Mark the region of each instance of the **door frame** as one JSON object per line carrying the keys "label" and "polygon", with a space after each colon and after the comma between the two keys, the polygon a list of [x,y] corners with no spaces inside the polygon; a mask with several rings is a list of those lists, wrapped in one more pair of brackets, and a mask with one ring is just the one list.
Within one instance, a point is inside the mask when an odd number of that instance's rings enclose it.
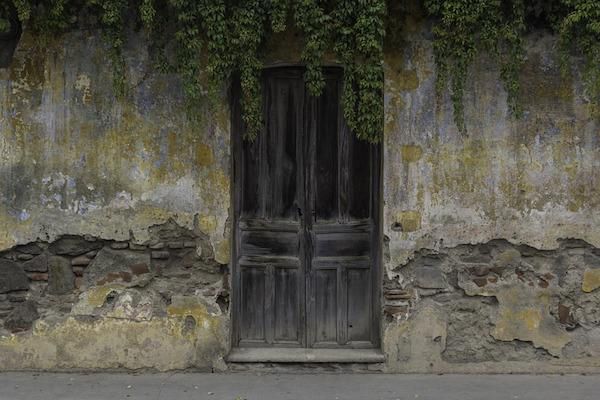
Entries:
{"label": "door frame", "polygon": [[[230,120],[231,181],[230,202],[233,206],[232,213],[231,226],[230,291],[230,349],[238,348],[240,334],[239,327],[239,321],[241,290],[239,267],[237,260],[240,253],[240,244],[238,226],[241,208],[241,197],[242,184],[239,165],[243,149],[241,145],[243,140],[240,104],[239,100],[241,91],[239,77],[235,77],[232,81],[229,92]],[[371,234],[371,243],[373,254],[371,313],[371,319],[374,349],[381,349],[382,325],[382,305],[383,265],[383,229],[382,225],[383,217],[383,184],[382,180],[383,170],[383,140],[379,143],[373,145],[371,164],[375,174],[372,178],[371,202],[373,209],[373,228]],[[291,63],[278,63],[263,67],[261,78],[261,84],[265,74],[274,69],[297,68],[305,68],[305,64]],[[323,68],[334,68],[343,70],[343,67],[337,64],[324,64]],[[305,310],[303,319],[306,321],[307,310]],[[277,348],[285,352],[286,348]],[[343,105],[340,100],[339,107]]]}

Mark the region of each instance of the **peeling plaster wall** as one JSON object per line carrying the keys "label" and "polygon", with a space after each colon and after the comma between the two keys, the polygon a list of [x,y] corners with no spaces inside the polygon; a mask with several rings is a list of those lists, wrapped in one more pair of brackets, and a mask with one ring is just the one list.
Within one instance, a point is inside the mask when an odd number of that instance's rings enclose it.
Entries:
{"label": "peeling plaster wall", "polygon": [[[82,32],[68,35],[62,40],[46,44],[27,34],[22,37],[10,68],[0,70],[0,182],[0,250],[39,239],[51,241],[63,234],[93,235],[107,239],[126,240],[132,238],[141,243],[148,239],[147,227],[173,218],[183,226],[197,229],[209,235],[216,250],[228,238],[225,228],[229,204],[229,119],[225,106],[210,114],[204,105],[194,110],[195,119],[188,118],[179,80],[175,77],[148,73],[151,68],[142,39],[131,35],[127,55],[131,97],[124,101],[116,101],[112,89],[112,73],[99,35]],[[222,252],[222,263],[228,263],[226,252]]]}
{"label": "peeling plaster wall", "polygon": [[[190,117],[176,76],[152,73],[141,37],[130,34],[126,54],[132,95],[125,101],[114,100],[110,71],[99,35],[78,31],[45,45],[25,32],[10,68],[0,70],[0,260],[6,260],[0,274],[20,268],[26,272],[9,281],[13,291],[0,294],[0,319],[12,321],[0,331],[0,369],[147,368],[162,370],[189,368],[221,370],[229,347],[228,269],[230,246],[230,141],[228,107],[197,106]],[[482,57],[470,72],[465,101],[467,134],[456,131],[449,98],[435,95],[435,70],[429,26],[416,12],[404,17],[401,39],[387,41],[385,59],[384,238],[382,346],[387,358],[384,372],[565,372],[600,371],[600,319],[598,315],[600,254],[600,127],[587,102],[576,66],[567,78],[559,73],[555,38],[537,33],[527,40],[527,60],[522,79],[523,119],[510,117],[496,65]],[[274,36],[266,56],[266,63],[299,62],[299,38],[292,30]],[[82,251],[88,241],[102,246],[79,254],[56,253],[70,237]],[[64,294],[51,293],[58,272],[69,288]]]}
{"label": "peeling plaster wall", "polygon": [[227,300],[228,273],[221,268],[229,262],[229,232],[227,224],[230,197],[229,118],[226,106],[210,111],[203,103],[189,113],[178,77],[148,72],[152,69],[141,35],[130,34],[126,54],[131,96],[118,102],[113,95],[112,74],[101,36],[96,32],[74,32],[46,44],[25,32],[9,69],[0,69],[0,282],[0,369],[129,369],[148,368],[158,370],[197,368],[205,370],[223,369],[229,338],[228,309],[217,304]]}
{"label": "peeling plaster wall", "polygon": [[447,94],[436,97],[434,61],[430,29],[416,11],[400,23],[405,29],[400,39],[388,41],[385,62],[385,88],[386,118],[384,153],[384,291],[385,317],[383,339],[388,371],[407,372],[537,372],[598,371],[600,367],[599,327],[597,320],[600,229],[600,123],[594,116],[580,79],[579,65],[574,65],[570,76],[560,74],[556,38],[538,32],[527,38],[526,64],[521,75],[521,99],[525,114],[519,121],[510,115],[497,66],[483,56],[470,70],[465,95],[466,133],[460,133],[453,122],[452,105]]}

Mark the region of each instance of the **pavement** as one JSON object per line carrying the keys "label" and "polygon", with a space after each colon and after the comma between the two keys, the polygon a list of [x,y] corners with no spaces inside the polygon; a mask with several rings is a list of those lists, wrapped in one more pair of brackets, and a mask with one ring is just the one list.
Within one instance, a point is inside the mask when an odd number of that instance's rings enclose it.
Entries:
{"label": "pavement", "polygon": [[565,375],[398,375],[374,374],[275,374],[227,373],[214,374],[190,373],[152,374],[102,373],[81,374],[72,373],[0,373],[0,400],[47,400],[96,399],[163,400],[303,400],[491,400],[600,400],[600,376]]}

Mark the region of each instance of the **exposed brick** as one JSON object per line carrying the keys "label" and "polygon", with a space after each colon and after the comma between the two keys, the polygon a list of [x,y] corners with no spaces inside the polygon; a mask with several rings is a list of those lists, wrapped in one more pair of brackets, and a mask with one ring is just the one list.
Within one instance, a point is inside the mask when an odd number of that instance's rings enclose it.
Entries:
{"label": "exposed brick", "polygon": [[139,275],[147,273],[151,272],[150,271],[148,265],[147,265],[143,263],[138,263],[140,264],[134,264],[130,266],[130,269],[134,275]]}
{"label": "exposed brick", "polygon": [[33,281],[48,281],[48,273],[27,273],[28,277]]}
{"label": "exposed brick", "polygon": [[474,278],[473,281],[478,287],[482,287],[486,286],[488,282],[486,278],[480,277],[476,278]]}
{"label": "exposed brick", "polygon": [[91,261],[91,259],[85,256],[79,256],[77,257],[76,257],[71,260],[71,265],[76,266],[88,266]]}
{"label": "exposed brick", "polygon": [[126,249],[129,247],[129,243],[127,242],[114,242],[110,244],[110,247],[113,249]]}
{"label": "exposed brick", "polygon": [[558,310],[559,322],[563,324],[571,324],[572,320],[570,312],[570,307],[568,307],[562,304],[558,304]]}

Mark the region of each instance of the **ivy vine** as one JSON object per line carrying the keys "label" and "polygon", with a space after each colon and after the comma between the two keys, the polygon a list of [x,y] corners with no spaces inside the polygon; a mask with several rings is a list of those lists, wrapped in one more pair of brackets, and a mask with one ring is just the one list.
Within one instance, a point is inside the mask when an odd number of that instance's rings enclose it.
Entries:
{"label": "ivy vine", "polygon": [[[252,139],[262,130],[261,89],[262,47],[270,34],[283,31],[291,23],[303,34],[304,45],[301,57],[306,67],[305,79],[309,95],[318,96],[324,88],[322,65],[325,53],[331,51],[344,68],[343,109],[349,126],[359,138],[372,142],[381,140],[383,129],[383,44],[386,27],[386,0],[3,0],[0,5],[0,33],[9,31],[17,18],[26,28],[49,36],[84,25],[101,28],[108,47],[113,71],[115,91],[118,96],[128,96],[127,73],[124,50],[128,30],[144,27],[149,39],[149,49],[159,70],[180,73],[187,99],[197,101],[207,97],[214,100],[220,97],[226,82],[234,76],[239,77],[242,92],[241,103],[247,138]],[[438,73],[437,86],[439,93],[449,87],[456,124],[461,131],[465,131],[463,98],[469,67],[480,53],[488,53],[497,61],[508,97],[509,108],[517,117],[521,111],[518,99],[520,70],[524,60],[523,38],[533,24],[537,30],[540,19],[546,21],[546,27],[559,33],[565,70],[573,53],[585,57],[584,72],[587,93],[592,103],[600,103],[600,1],[589,0],[423,0],[423,5],[433,21],[434,49]],[[399,29],[397,20],[393,29]]]}
{"label": "ivy vine", "polygon": [[455,121],[461,131],[465,132],[463,99],[469,67],[479,53],[486,52],[495,57],[500,64],[501,74],[508,96],[509,108],[518,115],[520,110],[517,98],[519,88],[518,77],[523,60],[524,10],[523,0],[426,0],[426,8],[437,20],[433,28],[435,57],[438,67],[437,85],[438,91],[444,90],[449,81]]}
{"label": "ivy vine", "polygon": [[598,107],[595,114],[600,115],[600,1],[596,0],[564,0],[565,4],[569,7],[569,12],[560,24],[560,39],[563,57],[563,68],[566,72],[569,64],[568,59],[568,55],[574,52],[583,55],[585,59],[583,76],[586,84],[586,92],[590,99],[590,103]]}

